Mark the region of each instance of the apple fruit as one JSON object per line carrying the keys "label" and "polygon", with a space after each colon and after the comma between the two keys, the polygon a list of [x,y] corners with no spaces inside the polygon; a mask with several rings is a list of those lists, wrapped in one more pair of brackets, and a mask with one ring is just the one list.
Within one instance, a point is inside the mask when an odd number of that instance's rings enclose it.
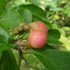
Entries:
{"label": "apple fruit", "polygon": [[42,48],[46,43],[46,41],[47,35],[45,34],[46,33],[40,30],[35,30],[31,32],[30,33],[28,39],[28,41],[31,46],[31,47],[36,48]]}
{"label": "apple fruit", "polygon": [[47,34],[48,32],[48,28],[45,23],[44,23],[40,21],[36,22],[33,22],[29,24],[31,28],[30,32],[31,31],[36,30],[41,30]]}

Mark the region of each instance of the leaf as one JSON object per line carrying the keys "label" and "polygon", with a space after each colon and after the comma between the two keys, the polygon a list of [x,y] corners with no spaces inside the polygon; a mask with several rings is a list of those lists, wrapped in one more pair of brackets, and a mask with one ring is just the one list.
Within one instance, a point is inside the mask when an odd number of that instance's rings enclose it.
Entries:
{"label": "leaf", "polygon": [[9,49],[14,48],[16,47],[11,44],[1,44],[0,42],[0,52],[2,52],[6,50],[11,50]]}
{"label": "leaf", "polygon": [[0,35],[0,53],[6,50],[8,50],[15,47],[15,45],[9,44],[8,43],[7,41],[6,43],[5,37],[2,35]]}
{"label": "leaf", "polygon": [[23,16],[25,23],[29,23],[32,22],[32,14],[30,10],[26,9],[24,9]]}
{"label": "leaf", "polygon": [[59,43],[60,36],[60,32],[56,29],[49,29],[48,32],[47,43],[54,44],[59,44],[60,42]]}
{"label": "leaf", "polygon": [[5,0],[0,0],[0,15],[1,15],[4,9],[5,4]]}
{"label": "leaf", "polygon": [[0,52],[2,52],[6,50],[11,50],[9,49],[14,48],[14,46],[10,44],[4,44],[0,45]]}
{"label": "leaf", "polygon": [[37,5],[38,5],[38,0],[29,0],[32,4]]}
{"label": "leaf", "polygon": [[15,47],[16,46],[11,45],[13,44],[8,44],[9,35],[8,32],[1,27],[0,28],[0,52],[2,52],[6,50],[8,50]]}
{"label": "leaf", "polygon": [[6,43],[6,41],[4,36],[0,34],[0,45]]}
{"label": "leaf", "polygon": [[36,52],[34,53],[36,57],[40,60],[43,65],[45,66],[46,70],[48,69],[49,70],[70,70],[70,52],[62,51],[51,49],[38,49],[34,50]]}
{"label": "leaf", "polygon": [[27,9],[31,11],[33,16],[34,16],[40,20],[41,21],[45,22],[47,24],[48,28],[51,28],[51,26],[46,17],[46,12],[41,8],[35,5],[32,4],[28,5],[22,5],[18,7],[18,10],[17,7],[15,7],[16,9],[19,13],[19,15],[20,13],[23,18],[23,15],[22,15],[24,11],[24,9]]}
{"label": "leaf", "polygon": [[1,60],[2,53],[0,53],[0,58]]}
{"label": "leaf", "polygon": [[9,34],[8,33],[4,28],[0,27],[0,42],[2,42],[2,40],[7,43],[8,42]]}
{"label": "leaf", "polygon": [[16,61],[12,52],[10,51],[4,51],[2,54],[2,56],[0,60],[0,70],[19,70],[18,66],[17,65]]}
{"label": "leaf", "polygon": [[65,37],[66,36],[61,35],[60,42],[62,42],[64,47],[62,48],[64,48],[68,51],[70,51],[70,40]]}
{"label": "leaf", "polygon": [[22,5],[18,7],[18,11],[21,12],[23,12],[25,8],[29,9],[32,13],[34,15],[39,17],[43,19],[46,19],[46,12],[39,7],[32,4],[28,5]]}
{"label": "leaf", "polygon": [[13,9],[5,11],[1,18],[1,24],[9,31],[10,28],[14,28],[14,27],[18,26],[18,23],[19,25],[22,21],[23,23],[23,20],[19,14],[15,9]]}

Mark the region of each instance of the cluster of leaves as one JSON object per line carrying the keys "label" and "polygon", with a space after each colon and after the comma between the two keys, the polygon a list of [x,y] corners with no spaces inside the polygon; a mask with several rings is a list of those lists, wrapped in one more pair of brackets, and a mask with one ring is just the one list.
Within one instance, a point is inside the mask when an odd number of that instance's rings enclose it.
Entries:
{"label": "cluster of leaves", "polygon": [[[21,69],[21,70],[25,69],[26,70],[32,69],[37,70],[69,70],[70,68],[70,52],[66,51],[68,50],[62,51],[64,50],[58,50],[61,49],[56,46],[60,44],[61,44],[59,40],[61,35],[60,30],[56,25],[56,23],[52,24],[50,19],[46,18],[46,14],[47,15],[50,15],[51,10],[50,12],[43,10],[40,6],[39,8],[39,2],[36,1],[38,0],[23,0],[25,1],[21,0],[22,1],[18,0],[0,0],[0,70],[17,70]],[[15,44],[11,44],[9,39],[11,38],[10,29],[13,28],[17,27],[20,23],[25,22],[27,24],[31,23],[32,22],[35,21],[42,21],[47,25],[49,30],[48,31],[48,36],[47,43],[44,48],[40,49],[32,49],[28,50],[30,49],[25,50],[24,48],[23,53],[24,53],[23,56],[25,60],[25,66],[23,62],[19,68],[18,60],[19,60],[18,52],[15,50],[15,52],[14,52]],[[15,54],[16,51],[17,54]],[[23,68],[20,68],[21,66]],[[45,13],[47,12],[47,14]],[[48,17],[50,16],[47,16]],[[54,46],[56,47],[53,47]]]}
{"label": "cluster of leaves", "polygon": [[[46,11],[47,15],[46,16],[50,23],[51,23],[52,27],[56,29],[59,28],[60,31],[62,36],[61,39],[61,40],[64,44],[64,45],[69,51],[69,49],[70,43],[69,45],[70,41],[70,22],[69,24],[70,20],[70,12],[69,14],[70,8],[69,9],[70,5],[70,1],[68,0],[55,0],[49,1],[51,0],[44,0],[46,1],[41,0],[42,2],[43,9]],[[67,41],[66,43],[64,42]],[[43,2],[44,2],[44,3],[43,4]],[[62,41],[62,39],[63,39],[63,40]],[[68,43],[68,44],[67,45],[67,43]]]}

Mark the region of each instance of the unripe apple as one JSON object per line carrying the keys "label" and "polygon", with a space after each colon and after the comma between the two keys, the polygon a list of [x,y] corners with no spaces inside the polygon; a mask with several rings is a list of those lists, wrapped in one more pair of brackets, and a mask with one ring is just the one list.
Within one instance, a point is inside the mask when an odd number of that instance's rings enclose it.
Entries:
{"label": "unripe apple", "polygon": [[34,22],[29,24],[31,27],[31,31],[36,30],[41,30],[45,32],[47,34],[48,33],[48,29],[45,23],[38,21],[40,22]]}
{"label": "unripe apple", "polygon": [[32,46],[30,47],[37,48],[42,48],[46,43],[46,36],[45,32],[44,32],[40,30],[35,30],[31,32],[30,33],[28,38],[29,44]]}

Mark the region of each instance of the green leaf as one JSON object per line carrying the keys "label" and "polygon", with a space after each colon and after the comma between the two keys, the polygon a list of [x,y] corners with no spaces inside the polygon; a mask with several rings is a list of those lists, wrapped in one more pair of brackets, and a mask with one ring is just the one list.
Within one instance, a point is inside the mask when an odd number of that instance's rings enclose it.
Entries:
{"label": "green leaf", "polygon": [[49,29],[48,32],[47,43],[54,44],[59,44],[60,42],[59,43],[60,36],[60,32],[56,29]]}
{"label": "green leaf", "polygon": [[5,0],[0,0],[0,15],[1,15],[4,9],[5,4]]}
{"label": "green leaf", "polygon": [[8,44],[8,43],[3,35],[0,34],[0,53],[6,50],[8,50],[15,47],[14,45],[10,44]]}
{"label": "green leaf", "polygon": [[[47,24],[48,28],[51,28],[51,26],[46,17],[46,12],[41,8],[35,5],[31,4],[29,5],[22,5],[18,7],[18,10],[16,6],[16,10],[21,14],[22,18],[24,16],[22,15],[24,11],[24,9],[29,9],[32,13],[32,15],[41,20],[42,21],[43,21]],[[34,19],[35,19],[35,18],[34,17]]]}
{"label": "green leaf", "polygon": [[0,41],[1,43],[3,39],[4,42],[8,42],[9,34],[8,33],[4,28],[0,27]]}
{"label": "green leaf", "polygon": [[1,27],[0,28],[0,52],[2,52],[6,50],[8,50],[15,47],[16,46],[14,46],[10,44],[8,44],[8,41],[9,35],[7,31]]}
{"label": "green leaf", "polygon": [[10,51],[4,51],[2,54],[2,56],[0,60],[0,70],[19,70],[18,66],[17,65],[16,61],[12,52]]}
{"label": "green leaf", "polygon": [[1,60],[2,53],[0,53],[0,58]]}
{"label": "green leaf", "polygon": [[46,70],[70,70],[70,52],[62,51],[55,50],[53,49],[39,49],[37,50],[38,49],[34,50],[36,52],[34,53],[36,57],[40,60],[43,65],[45,66]]}
{"label": "green leaf", "polygon": [[25,8],[29,9],[32,13],[34,15],[42,19],[46,19],[46,12],[42,9],[39,7],[32,4],[28,5],[22,5],[18,7],[18,11],[21,13],[23,13],[23,12]]}
{"label": "green leaf", "polygon": [[2,52],[6,50],[11,50],[9,49],[16,47],[10,44],[3,44],[1,45],[0,46],[0,52]]}
{"label": "green leaf", "polygon": [[6,43],[6,41],[4,36],[0,34],[0,45]]}
{"label": "green leaf", "polygon": [[9,49],[14,48],[16,47],[10,44],[1,44],[0,42],[0,52],[2,52],[6,50],[11,50]]}
{"label": "green leaf", "polygon": [[9,31],[10,28],[14,28],[14,27],[18,26],[18,23],[19,25],[22,21],[23,23],[23,20],[19,14],[15,9],[13,9],[5,11],[1,18],[1,24]]}
{"label": "green leaf", "polygon": [[32,4],[37,5],[38,5],[38,0],[29,0]]}
{"label": "green leaf", "polygon": [[26,9],[24,9],[23,16],[25,23],[29,23],[32,22],[32,14],[30,10]]}

